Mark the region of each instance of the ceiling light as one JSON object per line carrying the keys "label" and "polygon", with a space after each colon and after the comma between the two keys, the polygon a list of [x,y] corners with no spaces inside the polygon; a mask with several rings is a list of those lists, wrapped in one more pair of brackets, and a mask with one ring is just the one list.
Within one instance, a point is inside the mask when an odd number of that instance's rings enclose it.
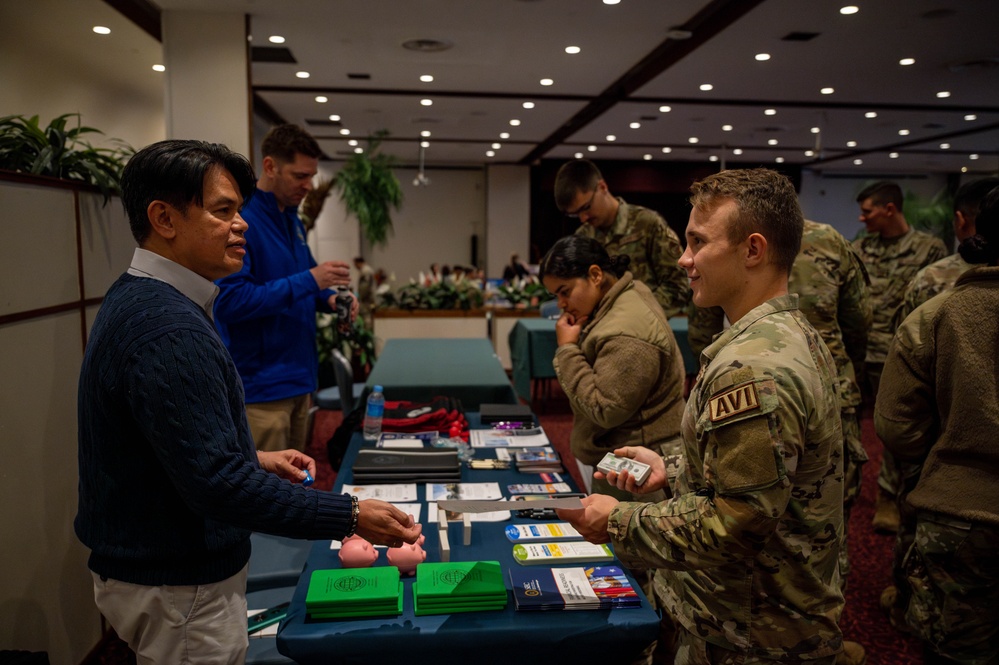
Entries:
{"label": "ceiling light", "polygon": [[915,59],[910,57],[906,57],[908,58],[903,58],[899,60],[899,64],[903,66],[909,66],[915,64]]}
{"label": "ceiling light", "polygon": [[852,140],[851,141],[847,141],[846,144],[847,147],[855,147],[857,146],[857,142]]}
{"label": "ceiling light", "polygon": [[784,163],[785,159],[786,158],[782,157],[779,156],[775,158],[775,162],[778,163]]}
{"label": "ceiling light", "polygon": [[766,53],[760,53],[755,55],[755,59],[758,61],[766,61],[770,59],[771,58],[770,54]]}
{"label": "ceiling light", "polygon": [[568,54],[577,54],[581,51],[580,47],[576,46],[567,46],[564,51]]}
{"label": "ceiling light", "polygon": [[614,5],[619,4],[620,0],[603,0],[604,5]]}
{"label": "ceiling light", "polygon": [[803,154],[807,157],[811,157],[815,154],[813,150],[806,150]]}
{"label": "ceiling light", "polygon": [[969,159],[974,160],[978,160],[979,158],[979,154],[970,154],[969,157]]}
{"label": "ceiling light", "polygon": [[743,154],[743,150],[741,148],[737,148],[733,150],[733,154],[736,155],[741,155]]}
{"label": "ceiling light", "polygon": [[154,64],[153,66],[152,64],[152,69],[157,72],[164,72],[165,70],[165,66],[161,64]]}
{"label": "ceiling light", "polygon": [[329,99],[325,96],[316,96],[314,100],[318,103],[327,103]]}
{"label": "ceiling light", "polygon": [[421,141],[420,146],[420,147],[424,148],[428,148],[430,144],[428,141]]}
{"label": "ceiling light", "polygon": [[817,134],[821,131],[819,127],[812,127],[809,131],[813,134]]}
{"label": "ceiling light", "polygon": [[877,117],[877,112],[871,111],[865,113],[865,118],[872,119]]}
{"label": "ceiling light", "polygon": [[777,112],[776,109],[770,108],[764,110],[764,114],[768,116],[771,116],[776,115]]}
{"label": "ceiling light", "polygon": [[296,72],[295,76],[301,79],[306,79],[310,77],[310,73],[306,71],[300,71]]}
{"label": "ceiling light", "polygon": [[607,141],[610,142],[616,141],[617,136],[610,134],[612,135],[607,135],[606,138]]}
{"label": "ceiling light", "polygon": [[629,124],[629,128],[634,129],[639,129],[642,125],[638,122],[632,122]]}
{"label": "ceiling light", "polygon": [[574,153],[574,158],[577,159],[582,159],[584,156],[585,155],[581,152],[578,152]]}
{"label": "ceiling light", "polygon": [[597,149],[598,148],[594,145],[590,145],[586,147],[589,152],[595,152]]}
{"label": "ceiling light", "polygon": [[512,126],[519,126],[522,122],[518,119],[511,119],[508,123]]}
{"label": "ceiling light", "polygon": [[829,95],[834,93],[834,88],[830,87],[825,87],[820,90],[820,93],[825,95]]}
{"label": "ceiling light", "polygon": [[357,154],[362,154],[363,152],[363,148],[359,147],[356,147],[353,151]]}
{"label": "ceiling light", "polygon": [[503,132],[499,135],[501,139],[508,139],[510,138],[510,134],[507,132]]}
{"label": "ceiling light", "polygon": [[553,79],[548,78],[544,78],[539,81],[540,85],[545,86],[552,86],[554,82]]}
{"label": "ceiling light", "polygon": [[420,133],[421,137],[428,138],[431,136],[431,131],[427,130],[422,130]]}
{"label": "ceiling light", "polygon": [[333,122],[338,122],[341,120],[341,116],[336,114],[333,114],[329,115],[329,120]]}
{"label": "ceiling light", "polygon": [[906,136],[910,134],[910,130],[908,129],[901,129],[897,131],[900,136]]}
{"label": "ceiling light", "polygon": [[659,107],[659,111],[663,113],[667,113],[671,111],[671,107],[667,105],[663,105]]}
{"label": "ceiling light", "polygon": [[718,157],[715,155],[710,155],[709,157],[709,161],[712,162],[716,162],[718,161]]}
{"label": "ceiling light", "polygon": [[973,121],[977,119],[977,115],[973,114],[968,114],[964,116],[964,120],[967,121]]}
{"label": "ceiling light", "polygon": [[492,149],[497,150],[501,148],[501,144],[499,143],[492,143],[491,146]]}
{"label": "ceiling light", "polygon": [[962,166],[961,168],[961,172],[964,173],[965,173],[969,170],[968,169],[966,166]]}
{"label": "ceiling light", "polygon": [[643,157],[644,160],[648,161],[652,159],[652,155],[650,154],[644,154]]}
{"label": "ceiling light", "polygon": [[527,101],[522,104],[522,105],[524,109],[532,109],[536,106],[534,102]]}
{"label": "ceiling light", "polygon": [[936,97],[939,98],[947,98],[951,96],[951,93],[948,91],[940,91],[936,93]]}
{"label": "ceiling light", "polygon": [[724,131],[728,132],[733,130],[733,126],[729,124],[727,124],[722,126],[722,131]]}
{"label": "ceiling light", "polygon": [[946,143],[941,143],[940,145],[940,149],[945,150],[950,149],[951,145],[952,144]]}
{"label": "ceiling light", "polygon": [[863,162],[863,160],[859,158],[855,159],[854,158],[853,163],[856,165],[861,165]]}
{"label": "ceiling light", "polygon": [[430,99],[426,99],[426,98],[420,100],[420,104],[424,106],[431,106],[434,102]]}
{"label": "ceiling light", "polygon": [[701,91],[709,91],[713,89],[713,85],[709,83],[704,83],[706,84],[701,84],[699,87]]}
{"label": "ceiling light", "polygon": [[272,35],[268,37],[268,41],[275,44],[281,44],[285,43],[285,37],[278,35]]}
{"label": "ceiling light", "polygon": [[421,82],[427,82],[425,83],[433,82],[434,78],[432,75],[431,75],[426,74],[419,77]]}
{"label": "ceiling light", "polygon": [[358,145],[358,141],[354,139],[352,139],[348,141],[348,145],[353,147]]}
{"label": "ceiling light", "polygon": [[840,13],[843,15],[851,15],[857,13],[860,9],[856,6],[845,6],[840,8]]}
{"label": "ceiling light", "polygon": [[664,147],[663,146],[662,151],[664,154],[668,154],[671,153],[672,149],[671,147]]}
{"label": "ceiling light", "polygon": [[94,33],[104,35],[110,34],[111,29],[103,26],[93,26],[92,30]]}
{"label": "ceiling light", "polygon": [[487,157],[491,157],[495,156],[495,152],[491,150],[489,150],[485,153]]}
{"label": "ceiling light", "polygon": [[699,139],[696,137],[692,137],[688,138],[688,140],[689,143],[694,144],[698,143]]}
{"label": "ceiling light", "polygon": [[350,130],[346,128],[342,128],[339,133],[342,135],[346,136],[350,134]]}
{"label": "ceiling light", "polygon": [[778,144],[778,140],[776,139],[769,139],[768,141],[768,145],[773,146],[777,145]]}
{"label": "ceiling light", "polygon": [[893,159],[897,159],[899,157],[899,153],[897,152],[893,152],[889,153],[889,158]]}

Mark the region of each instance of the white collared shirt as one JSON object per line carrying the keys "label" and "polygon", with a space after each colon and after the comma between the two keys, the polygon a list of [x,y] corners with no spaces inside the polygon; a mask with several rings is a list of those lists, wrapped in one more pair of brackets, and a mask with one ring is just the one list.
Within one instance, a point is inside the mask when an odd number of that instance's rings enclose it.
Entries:
{"label": "white collared shirt", "polygon": [[134,276],[152,278],[171,285],[202,308],[213,322],[213,304],[220,289],[213,282],[202,277],[196,273],[173,261],[153,252],[137,247],[127,273]]}

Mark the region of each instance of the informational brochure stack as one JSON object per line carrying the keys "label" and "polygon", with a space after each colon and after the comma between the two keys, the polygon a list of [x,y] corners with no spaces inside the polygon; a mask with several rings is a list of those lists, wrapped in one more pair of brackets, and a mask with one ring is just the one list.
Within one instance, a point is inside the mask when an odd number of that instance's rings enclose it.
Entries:
{"label": "informational brochure stack", "polygon": [[396,616],[403,612],[403,587],[400,577],[399,569],[393,566],[384,567],[314,570],[310,579],[305,603],[308,616],[313,619],[333,619],[378,616]]}
{"label": "informational brochure stack", "polygon": [[515,458],[517,470],[523,473],[559,473],[563,470],[560,458],[557,452],[550,448],[542,448],[538,449],[529,449],[517,450],[515,454]]}
{"label": "informational brochure stack", "polygon": [[461,562],[423,563],[418,565],[413,590],[416,616],[496,610],[505,608],[508,598],[503,574],[498,560]]}
{"label": "informational brochure stack", "polygon": [[590,567],[519,569],[510,569],[509,573],[517,610],[532,611],[559,610],[589,610],[635,608],[641,606],[641,600],[623,570],[616,566],[596,566]]}

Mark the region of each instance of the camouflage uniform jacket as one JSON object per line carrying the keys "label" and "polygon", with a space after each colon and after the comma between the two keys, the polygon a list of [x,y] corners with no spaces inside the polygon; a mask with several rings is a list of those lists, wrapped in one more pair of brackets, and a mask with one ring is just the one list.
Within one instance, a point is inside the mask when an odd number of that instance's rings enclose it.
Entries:
{"label": "camouflage uniform jacket", "polygon": [[630,205],[620,198],[616,198],[620,205],[614,224],[608,230],[598,230],[587,224],[581,226],[575,233],[598,240],[611,255],[625,254],[631,258],[630,270],[636,279],[646,284],[651,290],[668,318],[682,312],[688,303],[690,296],[689,283],[685,272],[678,265],[682,250],[678,236],[658,213],[640,206]]}
{"label": "camouflage uniform jacket", "polygon": [[797,309],[797,297],[788,294],[759,305],[721,334],[702,354],[700,374],[688,400],[681,427],[685,451],[672,498],[659,504],[622,502],[612,511],[607,525],[617,554],[628,565],[640,564],[657,568],[655,584],[656,596],[677,623],[696,636],[721,647],[760,658],[779,660],[813,659],[830,656],[841,650],[842,637],[838,624],[844,600],[839,587],[838,557],[843,530],[843,470],[842,439],[835,364],[818,334]]}
{"label": "camouflage uniform jacket", "polygon": [[908,496],[908,503],[917,510],[933,512],[958,519],[999,526],[999,450],[994,441],[999,427],[999,383],[996,378],[996,354],[999,344],[999,267],[977,267],[960,277],[955,288],[937,296],[916,309],[901,325],[888,353],[875,410],[875,426],[878,435],[897,459],[924,465],[916,487]]}
{"label": "camouflage uniform jacket", "polygon": [[919,306],[940,293],[952,289],[961,275],[974,267],[962,259],[960,255],[955,253],[927,266],[919,271],[909,284],[905,292],[902,303],[895,313],[892,327],[895,331],[910,313]]}
{"label": "camouflage uniform jacket", "polygon": [[594,465],[607,453],[620,446],[642,446],[660,450],[661,444],[678,438],[683,410],[684,367],[681,353],[664,313],[649,289],[626,272],[601,300],[585,325],[578,343],[559,346],[553,363],[559,380],[575,413],[570,445],[574,456],[585,464]]}
{"label": "camouflage uniform jacket", "polygon": [[894,331],[891,326],[896,309],[901,305],[905,289],[918,270],[945,257],[948,253],[942,241],[927,233],[911,229],[905,234],[896,238],[884,239],[879,234],[867,235],[852,242],[864,263],[871,280],[871,294],[873,313],[871,330],[869,335],[866,361],[870,363],[883,363]]}

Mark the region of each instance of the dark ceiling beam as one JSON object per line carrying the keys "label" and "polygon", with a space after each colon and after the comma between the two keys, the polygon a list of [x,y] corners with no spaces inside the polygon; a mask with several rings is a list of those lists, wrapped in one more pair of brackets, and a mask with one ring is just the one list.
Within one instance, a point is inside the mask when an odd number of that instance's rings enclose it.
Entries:
{"label": "dark ceiling beam", "polygon": [[521,164],[530,164],[537,160],[631,94],[708,41],[751,10],[763,2],[763,0],[713,0],[682,26],[677,26],[673,29],[691,32],[691,38],[680,40],[668,38],[584,107],[521,160]]}
{"label": "dark ceiling beam", "polygon": [[565,101],[586,102],[592,98],[587,95],[519,93],[483,91],[462,91],[370,88],[349,88],[310,86],[265,85],[254,86],[254,92],[267,93],[300,93],[330,95],[369,95],[482,99],[544,100],[549,101]]}
{"label": "dark ceiling beam", "polygon": [[105,0],[106,4],[117,10],[141,29],[158,41],[162,43],[161,18],[161,10],[157,5],[148,0]]}
{"label": "dark ceiling beam", "polygon": [[789,100],[764,100],[676,98],[650,97],[630,97],[621,103],[637,103],[653,105],[686,105],[785,108],[808,108],[824,110],[907,111],[919,112],[966,113],[972,112],[981,113],[999,113],[999,107],[993,106],[967,105],[958,106],[952,105],[927,104],[883,103],[871,103]]}
{"label": "dark ceiling beam", "polygon": [[278,125],[287,124],[288,122],[276,109],[265,100],[254,90],[252,97],[253,108],[253,112],[272,125]]}
{"label": "dark ceiling beam", "polygon": [[984,126],[951,132],[929,137],[925,137],[913,139],[866,149],[854,150],[842,153],[837,156],[818,159],[804,163],[804,166],[810,167],[834,161],[839,161],[843,159],[855,158],[860,156],[877,152],[888,152],[895,151],[908,146],[919,145],[932,142],[942,141],[978,133],[982,133],[999,129],[999,123],[993,123]]}

